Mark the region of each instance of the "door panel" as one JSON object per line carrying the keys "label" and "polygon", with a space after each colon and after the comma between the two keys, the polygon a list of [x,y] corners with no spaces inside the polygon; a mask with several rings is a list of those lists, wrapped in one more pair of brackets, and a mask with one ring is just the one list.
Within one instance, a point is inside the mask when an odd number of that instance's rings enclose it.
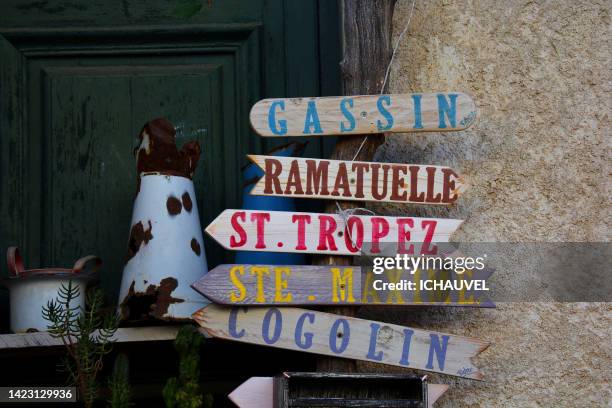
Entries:
{"label": "door panel", "polygon": [[[245,154],[262,152],[288,139],[265,140],[252,133],[248,120],[249,107],[260,98],[337,94],[339,82],[338,62],[340,58],[336,1],[227,1],[140,1],[78,2],[50,1],[34,2],[11,0],[0,4],[0,177],[0,251],[13,244],[21,246],[27,266],[70,266],[78,256],[94,253],[104,258],[102,282],[108,293],[114,297],[121,277],[136,181],[133,150],[139,130],[146,121],[163,115],[176,125],[178,145],[196,138],[204,150],[194,179],[202,225],[208,224],[222,209],[240,206],[242,181],[239,170],[246,162]],[[205,244],[210,268],[233,257],[209,239]],[[310,139],[306,154],[312,157],[325,157],[333,146],[333,141]]]}

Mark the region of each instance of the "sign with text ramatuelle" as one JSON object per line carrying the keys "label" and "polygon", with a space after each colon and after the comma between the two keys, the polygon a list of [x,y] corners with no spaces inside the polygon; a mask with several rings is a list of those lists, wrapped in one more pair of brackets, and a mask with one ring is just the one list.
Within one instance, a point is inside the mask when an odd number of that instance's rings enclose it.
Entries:
{"label": "sign with text ramatuelle", "polygon": [[391,324],[296,308],[259,308],[223,307],[212,304],[192,314],[193,319],[209,334],[214,337],[248,343],[338,357],[362,360],[474,379],[482,379],[482,375],[470,360],[488,347],[489,343],[478,339],[417,329]]}
{"label": "sign with text ramatuelle", "polygon": [[252,108],[250,114],[251,127],[260,135],[267,137],[345,135],[392,132],[459,131],[468,128],[476,118],[476,107],[474,102],[468,95],[457,92],[439,93],[351,96],[275,99],[260,100]]}
{"label": "sign with text ramatuelle", "polygon": [[381,253],[381,245],[396,245],[396,253],[433,255],[438,250],[434,242],[448,242],[450,237],[463,221],[455,219],[350,215],[345,218],[339,214],[331,214],[227,209],[208,225],[205,231],[226,249],[235,250],[329,254],[344,255],[377,254]]}
{"label": "sign with text ramatuelle", "polygon": [[448,205],[454,203],[466,187],[461,177],[450,168],[442,166],[363,162],[252,155],[247,157],[264,171],[264,175],[249,192],[254,195],[280,196],[340,200],[368,201]]}

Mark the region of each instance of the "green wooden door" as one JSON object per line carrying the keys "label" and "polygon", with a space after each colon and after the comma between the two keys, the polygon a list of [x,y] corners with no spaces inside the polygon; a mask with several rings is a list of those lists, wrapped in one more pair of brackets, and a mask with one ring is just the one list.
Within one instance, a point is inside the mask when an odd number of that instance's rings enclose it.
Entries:
{"label": "green wooden door", "polygon": [[[202,224],[207,225],[222,209],[239,207],[242,181],[239,170],[246,162],[245,153],[264,151],[285,140],[268,141],[253,134],[248,123],[249,106],[263,97],[337,95],[339,83],[339,28],[337,3],[329,0],[134,0],[93,2],[54,0],[50,1],[4,0],[0,5],[0,187],[1,251],[14,244],[21,247],[27,266],[71,266],[76,258],[93,252],[104,259],[102,283],[110,297],[115,296],[121,277],[136,183],[135,160],[132,153],[140,127],[148,120],[164,115],[177,126],[178,144],[197,138],[204,150],[194,179]],[[210,240],[205,244],[210,266],[229,260],[229,255]],[[314,157],[326,157],[334,141],[311,140],[306,155]],[[1,308],[6,320],[6,295]],[[2,275],[6,274],[6,266],[2,262]]]}

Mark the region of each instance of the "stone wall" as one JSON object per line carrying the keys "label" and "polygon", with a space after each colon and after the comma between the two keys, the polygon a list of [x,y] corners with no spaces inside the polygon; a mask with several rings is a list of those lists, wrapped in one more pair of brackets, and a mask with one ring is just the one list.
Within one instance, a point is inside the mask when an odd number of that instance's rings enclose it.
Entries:
{"label": "stone wall", "polygon": [[[406,134],[389,136],[376,155],[378,161],[439,164],[453,167],[469,181],[471,187],[452,208],[390,205],[371,207],[379,213],[460,218],[466,221],[453,238],[458,241],[489,242],[538,241],[570,241],[610,242],[610,92],[611,84],[610,65],[609,1],[444,1],[417,1],[410,26],[399,47],[391,72],[389,92],[463,91],[471,95],[479,106],[479,118],[470,130],[456,133]],[[505,303],[492,310],[426,308],[374,309],[361,311],[362,316],[491,340],[492,344],[476,361],[487,379],[484,383],[431,374],[430,381],[452,384],[437,407],[538,407],[609,406],[612,352],[612,303],[556,303],[539,301],[530,303]],[[406,24],[413,0],[398,0],[394,18],[394,42]],[[495,285],[517,285],[503,270],[496,271]],[[380,365],[361,363],[363,370],[393,371]]]}

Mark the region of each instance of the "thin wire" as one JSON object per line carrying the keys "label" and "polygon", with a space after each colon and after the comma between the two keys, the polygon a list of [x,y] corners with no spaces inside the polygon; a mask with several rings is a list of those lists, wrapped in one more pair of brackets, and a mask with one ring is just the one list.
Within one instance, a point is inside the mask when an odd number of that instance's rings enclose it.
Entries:
{"label": "thin wire", "polygon": [[[400,43],[407,31],[409,27],[413,14],[416,2],[416,0],[413,0],[411,8],[407,22],[404,28],[398,37],[395,43],[393,48],[391,57],[385,73],[384,79],[381,87],[380,94],[383,94],[385,88],[389,77],[390,71],[392,65],[397,51]],[[350,161],[355,161],[365,144],[368,139],[369,135],[365,135],[363,139],[352,160]]]}
{"label": "thin wire", "polygon": [[416,2],[416,0],[413,0],[411,8],[407,22],[403,30],[400,34],[394,45],[390,61],[387,67],[383,83],[381,89],[380,94],[382,94],[386,86],[392,64],[398,48],[401,41],[408,29],[412,18]]}
{"label": "thin wire", "polygon": [[[415,8],[416,0],[413,0],[408,19],[404,28],[398,37],[393,47],[392,54],[387,67],[382,85],[381,87],[380,94],[383,94],[385,88],[390,74],[390,70],[401,41],[408,30],[413,14]],[[377,215],[372,211],[365,208],[342,209],[337,200],[336,205],[338,209],[338,213],[342,218],[350,240],[354,247],[355,243],[352,238],[350,230],[348,228],[348,216],[359,210],[368,212],[373,215]],[[369,135],[365,135],[351,161],[355,161],[368,139]],[[361,247],[359,251],[361,255],[362,253]]]}

